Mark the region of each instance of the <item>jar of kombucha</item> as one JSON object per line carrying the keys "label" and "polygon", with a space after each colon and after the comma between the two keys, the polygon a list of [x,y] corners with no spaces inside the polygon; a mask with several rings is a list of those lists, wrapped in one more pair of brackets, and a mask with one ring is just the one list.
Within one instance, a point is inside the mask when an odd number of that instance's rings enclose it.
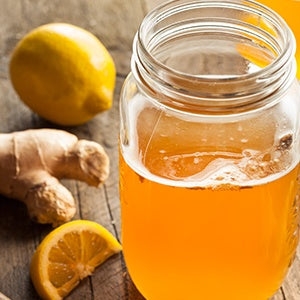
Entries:
{"label": "jar of kombucha", "polygon": [[292,33],[282,18],[269,9],[253,1],[225,0],[178,0],[164,4],[148,14],[143,21],[133,43],[132,70],[124,84],[120,101],[120,186],[123,250],[129,273],[140,292],[149,300],[265,300],[272,296],[280,286],[294,257],[298,238],[298,206],[297,202],[299,161],[300,90],[296,80],[295,41]]}

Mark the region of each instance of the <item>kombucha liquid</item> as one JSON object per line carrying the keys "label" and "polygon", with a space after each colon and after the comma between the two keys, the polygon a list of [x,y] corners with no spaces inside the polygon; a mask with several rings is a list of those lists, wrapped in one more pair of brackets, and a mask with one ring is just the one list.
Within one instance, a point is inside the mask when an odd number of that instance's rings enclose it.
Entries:
{"label": "kombucha liquid", "polygon": [[[179,119],[151,108],[140,111],[136,120],[130,120],[136,123],[137,151],[131,151],[129,146],[122,146],[120,153],[120,189],[122,216],[122,239],[125,258],[131,277],[142,294],[149,300],[265,300],[272,296],[280,286],[293,258],[298,240],[297,230],[298,226],[296,196],[298,190],[297,179],[299,167],[297,163],[286,169],[278,162],[285,157],[286,148],[274,147],[274,151],[262,156],[259,149],[275,143],[274,134],[275,127],[272,118],[268,116],[249,122],[238,122],[226,125],[208,124],[200,124]],[[253,126],[260,126],[264,124],[265,135],[254,133]],[[238,136],[243,138],[236,141]],[[282,167],[282,172],[277,171]]]}

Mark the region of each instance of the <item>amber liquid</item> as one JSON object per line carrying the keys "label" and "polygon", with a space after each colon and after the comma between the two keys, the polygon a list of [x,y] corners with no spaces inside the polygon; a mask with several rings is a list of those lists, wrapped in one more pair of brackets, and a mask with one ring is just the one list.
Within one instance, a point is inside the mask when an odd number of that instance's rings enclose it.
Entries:
{"label": "amber liquid", "polygon": [[129,272],[141,293],[149,300],[184,299],[262,300],[268,299],[279,287],[286,273],[297,244],[296,229],[296,221],[294,201],[296,190],[295,180],[298,172],[298,166],[286,175],[272,182],[247,188],[236,188],[221,190],[174,187],[152,181],[139,175],[121,157],[121,185],[123,248]]}
{"label": "amber liquid", "polygon": [[[300,1],[298,0],[257,0],[263,4],[268,6],[274,10],[282,16],[288,24],[289,26],[292,30],[295,36],[298,46],[300,42],[300,28],[299,23],[300,5]],[[296,57],[298,66],[297,77],[300,78],[300,55],[299,46],[298,49],[296,53]]]}
{"label": "amber liquid", "polygon": [[[243,151],[239,146],[258,150],[274,143],[274,131],[276,127],[271,116],[259,117],[255,120],[229,124],[201,124],[171,117],[154,109],[145,108],[139,115],[136,122],[138,140],[136,156],[130,154],[126,146],[122,146],[120,158],[120,190],[122,214],[122,239],[125,258],[131,277],[142,294],[149,300],[265,300],[272,296],[280,286],[293,258],[298,240],[297,229],[297,207],[296,203],[298,164],[278,174],[275,165],[271,161],[272,153],[264,155],[262,159],[254,159],[250,151]],[[215,170],[221,170],[222,164],[228,164],[232,167],[245,168],[239,177],[236,172],[222,171],[214,177]],[[257,134],[252,127],[264,125],[265,134]],[[202,170],[206,170],[208,175],[198,177]],[[281,149],[283,153],[277,153],[277,157],[284,156],[286,149]],[[246,175],[257,180],[248,180]],[[237,143],[237,137],[243,137]],[[251,162],[250,166],[244,162]]]}

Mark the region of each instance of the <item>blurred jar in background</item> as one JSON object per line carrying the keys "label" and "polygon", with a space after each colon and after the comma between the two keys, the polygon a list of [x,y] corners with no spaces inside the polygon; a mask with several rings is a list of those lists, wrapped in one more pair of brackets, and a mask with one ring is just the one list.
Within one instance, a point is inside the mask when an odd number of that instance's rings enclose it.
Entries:
{"label": "blurred jar in background", "polygon": [[298,66],[297,72],[297,76],[299,80],[300,78],[300,25],[299,21],[300,7],[300,1],[298,0],[256,0],[265,5],[266,5],[274,10],[282,16],[288,24],[294,33],[297,43],[297,47],[296,58]]}

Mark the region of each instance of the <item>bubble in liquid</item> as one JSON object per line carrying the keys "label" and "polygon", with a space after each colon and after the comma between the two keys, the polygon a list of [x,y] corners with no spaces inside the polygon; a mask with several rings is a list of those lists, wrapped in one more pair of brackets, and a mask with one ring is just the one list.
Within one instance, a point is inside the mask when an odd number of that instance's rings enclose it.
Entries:
{"label": "bubble in liquid", "polygon": [[195,163],[193,164],[198,164],[200,161],[200,159],[196,157],[195,157],[193,161]]}
{"label": "bubble in liquid", "polygon": [[246,138],[242,139],[241,140],[242,143],[247,143],[248,141],[248,139],[244,139]]}

